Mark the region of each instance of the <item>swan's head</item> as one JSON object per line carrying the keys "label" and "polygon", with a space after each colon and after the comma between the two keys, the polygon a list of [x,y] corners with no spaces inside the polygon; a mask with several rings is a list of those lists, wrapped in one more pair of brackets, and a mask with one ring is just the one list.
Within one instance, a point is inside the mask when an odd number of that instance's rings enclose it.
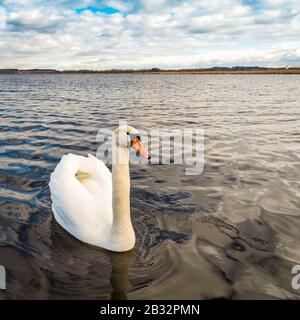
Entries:
{"label": "swan's head", "polygon": [[127,125],[121,125],[113,132],[115,133],[115,137],[116,145],[122,148],[125,148],[130,149],[131,147],[135,149],[138,155],[142,155],[143,156],[147,159],[151,159],[150,153],[146,150],[144,148],[141,143],[141,137],[138,131],[138,130],[131,126]]}

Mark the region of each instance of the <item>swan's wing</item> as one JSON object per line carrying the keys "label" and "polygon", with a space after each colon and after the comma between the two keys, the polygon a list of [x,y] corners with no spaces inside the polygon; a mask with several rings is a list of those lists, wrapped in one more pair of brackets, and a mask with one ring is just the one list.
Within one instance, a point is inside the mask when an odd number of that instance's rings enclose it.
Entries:
{"label": "swan's wing", "polygon": [[[58,223],[69,232],[77,238],[83,241],[92,243],[99,242],[100,238],[105,236],[104,233],[106,233],[110,227],[112,222],[112,180],[111,173],[102,161],[93,156],[84,157],[71,154],[63,156],[51,176],[49,185],[50,187],[53,212]],[[80,182],[74,175],[79,171],[88,173],[89,179]]]}

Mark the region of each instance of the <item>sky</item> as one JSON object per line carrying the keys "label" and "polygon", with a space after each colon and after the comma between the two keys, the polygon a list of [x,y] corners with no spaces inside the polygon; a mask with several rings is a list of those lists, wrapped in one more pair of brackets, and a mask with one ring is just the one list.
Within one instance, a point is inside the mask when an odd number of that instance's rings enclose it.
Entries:
{"label": "sky", "polygon": [[68,69],[95,69],[99,70],[112,69],[175,68],[203,68],[215,66],[234,66],[238,65],[275,67],[282,66],[300,66],[300,0],[192,0],[186,1],[170,0],[17,0],[0,0],[0,68],[53,68],[61,70]]}

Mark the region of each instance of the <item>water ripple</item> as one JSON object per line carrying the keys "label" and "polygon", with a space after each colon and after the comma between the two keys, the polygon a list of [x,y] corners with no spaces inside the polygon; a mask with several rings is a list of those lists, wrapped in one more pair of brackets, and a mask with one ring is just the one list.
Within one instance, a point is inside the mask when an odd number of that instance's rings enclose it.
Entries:
{"label": "water ripple", "polygon": [[[197,298],[299,298],[299,293],[290,287],[292,265],[300,262],[299,246],[300,212],[300,167],[299,162],[300,140],[299,77],[284,75],[239,76],[205,75],[102,75],[79,75],[19,76],[0,76],[0,165],[0,261],[7,269],[8,289],[0,298],[21,299],[89,299],[152,298],[156,299]],[[205,168],[203,174],[196,176],[184,176],[184,166],[174,165],[131,166],[132,194],[132,217],[137,239],[136,250],[122,254],[116,254],[82,244],[64,231],[53,219],[48,183],[50,175],[62,155],[71,152],[83,155],[97,151],[96,134],[99,128],[116,128],[119,119],[125,119],[139,128],[149,130],[156,127],[172,128],[195,127],[205,128]]]}

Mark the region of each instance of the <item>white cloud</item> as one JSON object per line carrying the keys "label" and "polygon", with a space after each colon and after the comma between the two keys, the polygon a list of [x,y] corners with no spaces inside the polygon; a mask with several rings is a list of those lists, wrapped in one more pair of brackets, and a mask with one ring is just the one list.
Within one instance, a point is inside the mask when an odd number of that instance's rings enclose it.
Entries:
{"label": "white cloud", "polygon": [[161,9],[167,4],[167,0],[141,0],[140,3],[143,9],[149,11],[153,11]]}
{"label": "white cloud", "polygon": [[92,13],[88,9],[77,15],[75,9],[99,3],[91,0],[79,1],[56,0],[51,2],[42,0],[6,0],[1,2],[5,9],[0,12],[0,22],[6,20],[5,28],[0,29],[0,52],[1,58],[0,67],[39,68],[81,68],[96,69],[162,67],[168,68],[179,67],[206,67],[216,65],[235,65],[239,64],[276,66],[289,64],[300,65],[300,56],[299,52],[300,42],[298,34],[300,27],[299,2],[294,0],[280,1],[263,0],[263,4],[259,9],[245,4],[240,0],[192,0],[184,2],[175,0],[144,0],[129,2],[118,0],[106,0],[105,5],[120,10],[120,13],[108,14],[102,12]]}
{"label": "white cloud", "polygon": [[133,7],[133,4],[128,2],[124,2],[119,0],[108,0],[103,3],[108,7],[111,7],[121,11],[124,12],[130,11]]}
{"label": "white cloud", "polygon": [[59,16],[48,11],[43,11],[34,9],[30,11],[14,12],[10,13],[7,18],[7,25],[13,29],[16,29],[20,31],[24,30],[33,29],[40,31],[42,31],[45,29],[49,31],[52,28],[56,28],[62,20],[63,18]]}
{"label": "white cloud", "polygon": [[5,29],[6,25],[6,11],[4,7],[0,6],[0,30],[3,29]]}

